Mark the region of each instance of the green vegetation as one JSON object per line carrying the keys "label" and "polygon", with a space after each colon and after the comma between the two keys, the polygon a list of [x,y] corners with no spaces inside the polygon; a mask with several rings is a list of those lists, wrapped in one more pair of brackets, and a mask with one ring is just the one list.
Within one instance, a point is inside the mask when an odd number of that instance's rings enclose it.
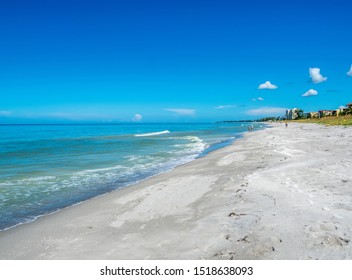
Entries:
{"label": "green vegetation", "polygon": [[329,125],[352,125],[352,115],[346,115],[342,116],[329,116],[321,118],[302,119],[296,120],[291,120],[290,122],[312,123],[315,123]]}
{"label": "green vegetation", "polygon": [[279,121],[280,119],[280,117],[265,117],[267,118],[263,118],[256,120],[259,122],[274,121]]}

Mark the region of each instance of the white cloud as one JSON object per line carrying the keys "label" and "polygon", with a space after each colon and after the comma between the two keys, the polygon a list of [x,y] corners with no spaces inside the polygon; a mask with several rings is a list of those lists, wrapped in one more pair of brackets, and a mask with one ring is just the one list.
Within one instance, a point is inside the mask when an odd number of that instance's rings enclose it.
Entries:
{"label": "white cloud", "polygon": [[352,66],[351,64],[350,70],[346,73],[348,76],[352,76]]}
{"label": "white cloud", "polygon": [[312,82],[317,83],[323,82],[327,80],[327,77],[323,77],[320,73],[320,68],[309,68],[309,74],[312,80]]}
{"label": "white cloud", "polygon": [[276,89],[279,87],[277,86],[273,84],[272,85],[270,81],[266,81],[265,83],[259,85],[258,88],[259,89]]}
{"label": "white cloud", "polygon": [[263,108],[254,109],[247,111],[247,113],[248,115],[259,116],[265,115],[268,116],[284,114],[286,112],[287,108],[273,107],[261,107]]}
{"label": "white cloud", "polygon": [[317,91],[313,89],[310,89],[301,96],[304,96],[305,97],[318,95],[318,92]]}
{"label": "white cloud", "polygon": [[136,121],[141,121],[143,117],[141,114],[135,114],[132,120],[138,122]]}
{"label": "white cloud", "polygon": [[167,108],[163,110],[171,112],[178,114],[178,115],[187,116],[193,116],[195,114],[196,110],[192,109],[178,108]]}
{"label": "white cloud", "polygon": [[345,109],[346,107],[342,105],[341,106],[340,104],[339,109]]}
{"label": "white cloud", "polygon": [[262,101],[265,99],[261,97],[257,97],[259,98],[252,98],[251,100],[255,102],[256,101]]}
{"label": "white cloud", "polygon": [[238,107],[235,105],[220,105],[213,108],[218,109],[225,109],[229,108]]}
{"label": "white cloud", "polygon": [[8,116],[12,114],[12,112],[10,111],[0,111],[0,116]]}

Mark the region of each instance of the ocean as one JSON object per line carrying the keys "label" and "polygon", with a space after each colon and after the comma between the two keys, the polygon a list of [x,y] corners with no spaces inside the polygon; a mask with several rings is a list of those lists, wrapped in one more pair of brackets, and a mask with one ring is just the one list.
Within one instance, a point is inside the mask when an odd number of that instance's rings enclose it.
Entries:
{"label": "ocean", "polygon": [[[249,124],[242,123],[164,124],[127,124],[105,125],[0,125],[0,230],[31,221],[42,215],[53,212],[96,196],[130,185],[147,178],[170,170],[179,165],[187,163],[216,149],[230,144],[246,130]],[[260,128],[262,124],[254,124],[256,129]]]}

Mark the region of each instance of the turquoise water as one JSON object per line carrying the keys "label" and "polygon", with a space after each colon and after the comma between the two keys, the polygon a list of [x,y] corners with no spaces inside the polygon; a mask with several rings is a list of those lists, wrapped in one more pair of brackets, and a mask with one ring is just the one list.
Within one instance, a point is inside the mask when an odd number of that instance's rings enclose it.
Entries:
{"label": "turquoise water", "polygon": [[0,229],[5,229],[21,223],[30,221],[41,215],[46,214],[93,197],[134,183],[191,161],[197,157],[215,149],[231,143],[242,132],[247,131],[247,124],[230,123],[232,124],[130,124],[108,125],[0,125]]}

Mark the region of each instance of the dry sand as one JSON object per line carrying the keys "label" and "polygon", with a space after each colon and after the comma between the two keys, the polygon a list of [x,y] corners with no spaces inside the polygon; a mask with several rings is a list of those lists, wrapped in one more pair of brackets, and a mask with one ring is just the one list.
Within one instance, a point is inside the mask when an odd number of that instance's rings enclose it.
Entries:
{"label": "dry sand", "polygon": [[352,127],[327,127],[310,124],[289,124],[288,129],[282,124],[275,124],[270,128],[249,133],[233,144],[171,171],[151,178],[133,186],[104,195],[40,218],[33,222],[0,232],[0,259],[7,259],[352,259]]}

